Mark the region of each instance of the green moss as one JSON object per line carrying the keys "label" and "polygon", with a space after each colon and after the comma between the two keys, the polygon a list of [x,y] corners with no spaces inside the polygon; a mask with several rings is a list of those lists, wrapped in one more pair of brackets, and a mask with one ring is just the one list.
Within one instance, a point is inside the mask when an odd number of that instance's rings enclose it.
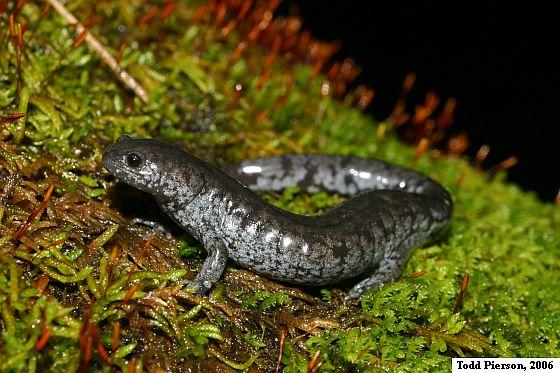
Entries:
{"label": "green moss", "polygon": [[[389,122],[385,136],[377,137],[379,123],[344,102],[320,94],[326,77],[312,73],[312,68],[280,57],[266,70],[270,73],[259,88],[267,51],[250,45],[235,64],[230,57],[243,37],[234,30],[224,38],[210,21],[193,22],[198,1],[182,1],[168,19],[139,26],[136,20],[148,11],[143,0],[120,2],[102,0],[95,3],[74,0],[67,5],[82,19],[94,15],[104,20],[90,27],[113,55],[126,43],[121,65],[149,91],[151,103],[144,106],[84,44],[74,48],[75,33],[52,9],[39,22],[41,7],[27,1],[15,21],[32,25],[23,35],[26,47],[20,50],[10,34],[7,13],[0,15],[0,118],[23,111],[26,117],[5,125],[0,134],[0,371],[77,370],[84,363],[96,370],[143,368],[243,369],[274,370],[279,355],[280,335],[285,335],[281,363],[285,372],[304,371],[317,350],[323,371],[360,370],[438,371],[449,367],[452,356],[558,356],[560,352],[560,209],[504,181],[505,174],[489,177],[471,167],[465,158],[422,156],[415,167],[442,182],[452,193],[456,207],[450,228],[433,245],[412,252],[400,281],[371,291],[359,305],[341,303],[342,293],[336,286],[320,290],[321,299],[231,267],[209,296],[201,298],[189,293],[184,284],[201,268],[201,246],[190,237],[157,235],[151,245],[146,245],[147,229],[130,225],[128,219],[147,210],[151,217],[158,209],[149,207],[145,196],[128,189],[123,192],[101,167],[102,149],[122,135],[158,137],[180,144],[194,154],[219,164],[250,157],[287,153],[318,152],[377,157],[410,167],[415,151],[399,142]],[[316,214],[342,200],[340,196],[323,194],[307,195],[291,187],[279,195],[262,196],[278,206],[303,214]],[[54,194],[19,242],[12,240],[53,183],[57,186]],[[452,314],[464,274],[471,276],[460,314]],[[465,180],[459,189],[455,182],[462,174]],[[412,278],[423,270],[426,276]]]}

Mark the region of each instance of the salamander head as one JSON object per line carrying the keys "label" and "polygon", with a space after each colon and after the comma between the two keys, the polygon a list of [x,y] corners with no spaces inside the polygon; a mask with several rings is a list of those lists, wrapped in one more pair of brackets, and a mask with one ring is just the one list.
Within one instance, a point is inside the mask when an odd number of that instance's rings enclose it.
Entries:
{"label": "salamander head", "polygon": [[127,136],[123,136],[108,148],[103,157],[103,164],[112,175],[132,186],[153,195],[161,202],[172,200],[180,202],[189,202],[195,194],[199,192],[204,184],[202,161],[170,145],[151,139],[133,139]]}

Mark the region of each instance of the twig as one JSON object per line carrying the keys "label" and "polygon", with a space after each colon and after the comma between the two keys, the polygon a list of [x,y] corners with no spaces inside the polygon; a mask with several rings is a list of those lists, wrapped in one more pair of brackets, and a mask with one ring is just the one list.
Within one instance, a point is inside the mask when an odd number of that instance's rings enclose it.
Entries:
{"label": "twig", "polygon": [[105,48],[98,39],[93,36],[90,32],[87,32],[85,27],[76,19],[74,15],[67,10],[58,0],[46,0],[67,22],[75,27],[75,30],[78,35],[86,33],[85,41],[92,50],[100,56],[103,61],[109,65],[109,66],[119,77],[144,103],[149,104],[149,99],[147,93],[141,85],[136,80],[120,67],[118,63],[115,59]]}

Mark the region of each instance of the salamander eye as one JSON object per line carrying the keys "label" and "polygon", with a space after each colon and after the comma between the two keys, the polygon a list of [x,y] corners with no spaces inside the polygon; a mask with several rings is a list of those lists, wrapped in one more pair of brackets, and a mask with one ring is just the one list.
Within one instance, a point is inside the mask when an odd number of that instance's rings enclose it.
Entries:
{"label": "salamander eye", "polygon": [[129,153],[128,155],[127,153],[126,159],[127,165],[133,168],[136,168],[142,165],[142,158],[139,154],[135,153]]}

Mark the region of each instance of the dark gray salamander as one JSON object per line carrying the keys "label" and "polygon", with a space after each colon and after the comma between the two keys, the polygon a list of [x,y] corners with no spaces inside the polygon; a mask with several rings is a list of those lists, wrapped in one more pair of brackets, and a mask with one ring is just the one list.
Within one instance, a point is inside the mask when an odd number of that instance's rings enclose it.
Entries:
{"label": "dark gray salamander", "polygon": [[[292,155],[249,160],[228,167],[223,171],[170,145],[150,139],[132,139],[125,136],[108,148],[103,159],[105,167],[117,178],[154,196],[164,211],[203,245],[208,254],[201,270],[191,284],[201,293],[208,291],[222,274],[228,258],[242,266],[267,277],[296,284],[319,285],[338,282],[358,275],[376,266],[378,270],[349,290],[348,299],[359,299],[367,290],[398,279],[408,252],[442,230],[448,223],[452,210],[450,194],[437,182],[419,173],[378,160],[332,155]],[[352,197],[319,216],[302,216],[276,208],[257,196],[253,191],[280,191],[290,185],[297,185],[309,192],[323,190]]]}

